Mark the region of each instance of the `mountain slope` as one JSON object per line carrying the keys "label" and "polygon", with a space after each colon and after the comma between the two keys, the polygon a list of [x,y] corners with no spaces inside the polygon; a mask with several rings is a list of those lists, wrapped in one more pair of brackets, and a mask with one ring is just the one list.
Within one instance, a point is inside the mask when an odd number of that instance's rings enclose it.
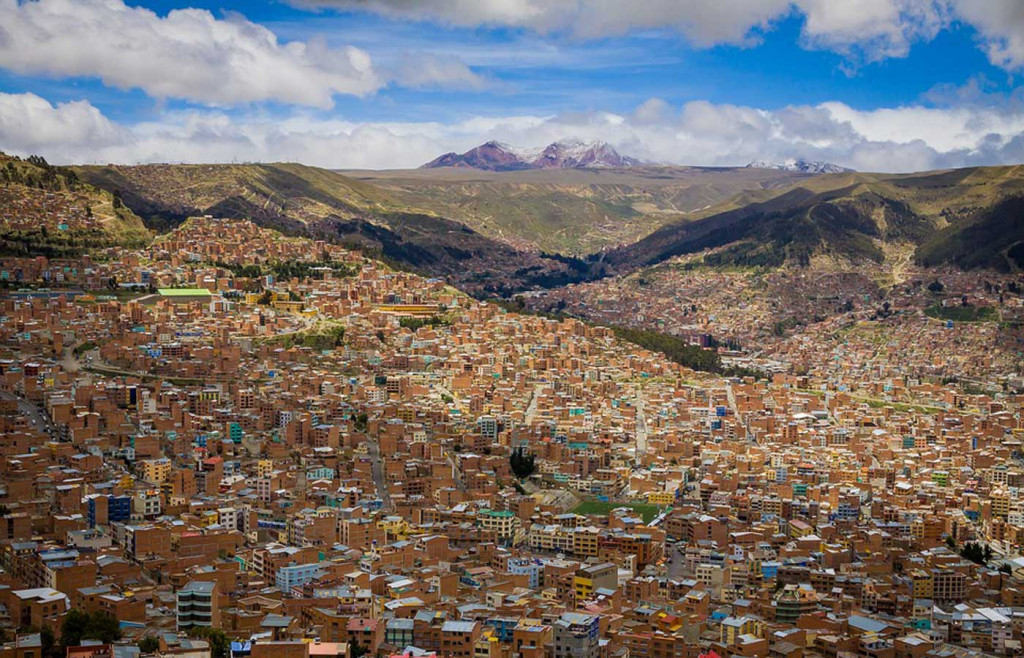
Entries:
{"label": "mountain slope", "polygon": [[748,203],[726,202],[719,212],[701,220],[668,224],[637,243],[609,252],[602,260],[616,272],[624,272],[686,254],[715,250],[703,257],[704,264],[716,266],[776,266],[786,263],[806,265],[813,256],[822,255],[849,260],[881,262],[886,259],[886,246],[907,245],[917,249],[916,259],[929,265],[952,264],[967,267],[1014,267],[1015,244],[1024,239],[1024,223],[1019,221],[1021,206],[1015,199],[1024,194],[1024,167],[987,167],[903,175],[842,173],[811,178],[779,194]]}
{"label": "mountain slope", "polygon": [[219,217],[252,219],[255,223],[291,234],[342,242],[392,260],[396,264],[447,277],[468,290],[489,293],[503,292],[511,286],[533,285],[537,281],[554,284],[568,276],[571,268],[566,261],[520,251],[504,242],[487,237],[458,222],[437,216],[395,199],[376,186],[346,177],[336,172],[294,164],[253,164],[249,165],[162,165],[81,167],[75,169],[83,179],[116,193],[152,227],[163,229],[175,226],[190,216],[212,215]]}
{"label": "mountain slope", "polygon": [[0,154],[0,255],[65,257],[75,255],[93,249],[115,246],[137,246],[148,242],[150,235],[140,219],[115,196],[109,192],[82,182],[74,170],[50,165],[43,159],[33,156],[25,160]]}
{"label": "mountain slope", "polygon": [[1011,196],[984,210],[978,212],[968,218],[950,225],[929,237],[917,250],[916,256],[921,265],[932,266],[944,264],[953,264],[964,269],[990,268],[1006,272],[1024,270],[1024,196]]}
{"label": "mountain slope", "polygon": [[463,223],[481,233],[516,245],[523,249],[579,255],[633,242],[672,221],[702,218],[711,207],[743,194],[773,196],[781,188],[808,177],[797,173],[764,169],[643,166],[624,169],[560,169],[495,172],[464,168],[343,172],[350,178],[372,184],[408,207],[417,207]]}

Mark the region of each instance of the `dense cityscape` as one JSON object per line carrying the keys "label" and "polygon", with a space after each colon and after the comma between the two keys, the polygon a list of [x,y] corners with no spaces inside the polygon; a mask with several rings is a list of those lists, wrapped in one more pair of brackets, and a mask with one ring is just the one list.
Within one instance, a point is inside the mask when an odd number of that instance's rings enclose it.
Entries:
{"label": "dense cityscape", "polygon": [[[7,292],[0,331],[3,410],[2,596],[12,647],[39,646],[70,614],[111,615],[120,622],[113,645],[141,646],[164,655],[206,655],[210,645],[227,642],[232,655],[349,656],[410,651],[461,658],[616,656],[925,656],[1017,653],[1024,606],[1024,501],[1019,496],[1023,395],[936,383],[951,367],[1020,390],[1011,350],[944,364],[921,354],[990,340],[982,326],[927,318],[863,321],[838,342],[828,321],[766,352],[776,370],[764,377],[724,377],[696,371],[619,339],[605,326],[519,314],[465,296],[439,280],[401,272],[338,246],[280,235],[247,220],[192,219],[143,250],[112,249],[79,259],[2,258],[0,278],[21,287]],[[973,277],[949,275],[944,285],[981,298]],[[1004,301],[1009,313],[1022,308],[1019,296]],[[883,354],[871,331],[886,335]]]}
{"label": "dense cityscape", "polygon": [[0,658],[1024,658],[1024,18],[1023,0],[0,0]]}

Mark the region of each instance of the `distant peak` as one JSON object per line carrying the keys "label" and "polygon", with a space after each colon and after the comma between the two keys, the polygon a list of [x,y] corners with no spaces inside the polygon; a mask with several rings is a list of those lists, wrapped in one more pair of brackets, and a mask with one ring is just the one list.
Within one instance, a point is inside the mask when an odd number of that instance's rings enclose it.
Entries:
{"label": "distant peak", "polygon": [[761,160],[756,160],[745,166],[748,168],[755,168],[779,170],[815,174],[849,173],[856,171],[830,162],[822,161],[813,161],[802,159],[790,159],[780,162],[776,162]]}
{"label": "distant peak", "polygon": [[466,167],[496,171],[532,169],[579,168],[623,168],[644,164],[640,160],[619,154],[614,148],[604,141],[587,142],[576,137],[568,137],[552,143],[542,148],[522,149],[494,140],[489,141],[462,154],[448,153],[424,165],[423,168],[449,167]]}

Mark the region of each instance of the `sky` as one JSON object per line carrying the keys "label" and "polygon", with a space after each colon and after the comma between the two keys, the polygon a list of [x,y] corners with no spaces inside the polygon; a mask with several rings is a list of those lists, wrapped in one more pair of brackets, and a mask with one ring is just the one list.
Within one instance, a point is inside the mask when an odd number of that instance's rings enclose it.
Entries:
{"label": "sky", "polygon": [[264,0],[0,0],[0,150],[17,155],[41,154],[53,163],[229,162],[292,161],[333,168],[414,168],[448,151],[461,152],[491,139],[531,149],[561,139],[602,140],[625,154],[656,163],[711,166],[744,165],[751,161],[822,160],[864,171],[900,172],[963,166],[1021,163],[1024,156],[1024,0]]}

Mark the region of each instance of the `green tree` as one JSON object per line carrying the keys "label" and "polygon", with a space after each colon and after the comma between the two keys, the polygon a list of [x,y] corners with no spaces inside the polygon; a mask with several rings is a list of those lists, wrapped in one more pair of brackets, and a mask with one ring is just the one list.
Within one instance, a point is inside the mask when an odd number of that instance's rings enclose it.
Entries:
{"label": "green tree", "polygon": [[516,477],[520,479],[526,478],[533,474],[536,469],[534,453],[527,453],[525,449],[521,447],[513,450],[510,456],[510,467]]}
{"label": "green tree", "polygon": [[65,656],[66,652],[58,646],[56,637],[54,631],[49,627],[40,628],[41,648],[42,656],[54,658]]}
{"label": "green tree", "polygon": [[626,341],[652,351],[660,352],[673,362],[695,370],[717,373],[721,373],[723,369],[720,356],[717,351],[706,349],[696,345],[690,345],[688,341],[675,336],[654,331],[621,327],[613,327],[613,331],[618,339]]}
{"label": "green tree", "polygon": [[223,630],[219,629],[204,627],[194,627],[189,630],[190,637],[205,640],[210,644],[212,658],[226,658],[229,652],[230,646],[230,642]]}
{"label": "green tree", "polygon": [[160,643],[158,638],[154,636],[146,636],[139,641],[138,646],[142,654],[154,653],[160,649]]}
{"label": "green tree", "polygon": [[985,565],[992,559],[994,554],[990,546],[986,544],[982,544],[978,542],[966,542],[960,551],[960,555],[966,559],[980,565]]}
{"label": "green tree", "polygon": [[101,611],[90,613],[75,609],[68,612],[62,623],[61,630],[61,643],[64,647],[81,645],[83,640],[95,640],[105,644],[113,642],[120,639],[122,634],[116,617]]}

